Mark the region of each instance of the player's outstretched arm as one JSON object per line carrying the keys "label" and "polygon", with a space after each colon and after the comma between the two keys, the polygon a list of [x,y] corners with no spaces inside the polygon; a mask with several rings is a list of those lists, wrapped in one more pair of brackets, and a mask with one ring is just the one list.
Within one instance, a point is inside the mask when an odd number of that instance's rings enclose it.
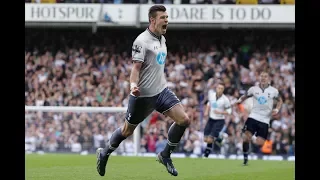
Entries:
{"label": "player's outstretched arm", "polygon": [[252,96],[249,96],[246,94],[242,95],[235,103],[236,104],[240,104],[247,99],[251,97]]}
{"label": "player's outstretched arm", "polygon": [[242,95],[235,103],[235,104],[239,104],[246,100],[248,97],[247,95]]}
{"label": "player's outstretched arm", "polygon": [[283,101],[280,95],[276,98],[277,100],[277,104],[275,109],[273,109],[272,115],[276,115],[279,111],[282,106],[283,102]]}
{"label": "player's outstretched arm", "polygon": [[236,101],[235,104],[239,104],[246,100],[247,99],[253,96],[253,87],[250,87],[252,88],[248,88],[250,89]]}
{"label": "player's outstretched arm", "polygon": [[210,103],[208,102],[205,109],[204,115],[206,118],[209,114],[210,108]]}
{"label": "player's outstretched arm", "polygon": [[140,92],[137,83],[138,85],[139,80],[139,76],[141,67],[142,66],[142,62],[138,61],[133,61],[134,64],[133,65],[130,76],[130,88],[131,94],[135,96],[139,96],[140,94]]}
{"label": "player's outstretched arm", "polygon": [[283,101],[280,95],[279,97],[278,95],[277,102],[278,100],[277,104],[276,109],[280,110],[281,106],[282,108]]}

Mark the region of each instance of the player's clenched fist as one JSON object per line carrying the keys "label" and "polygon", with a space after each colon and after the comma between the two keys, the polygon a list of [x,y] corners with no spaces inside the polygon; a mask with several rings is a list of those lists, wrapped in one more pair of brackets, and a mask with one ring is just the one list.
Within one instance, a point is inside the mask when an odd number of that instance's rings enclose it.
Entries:
{"label": "player's clenched fist", "polygon": [[131,82],[130,87],[131,94],[137,97],[141,94],[140,93],[139,86],[138,88],[136,83],[132,83]]}
{"label": "player's clenched fist", "polygon": [[279,110],[277,109],[273,109],[272,112],[272,116],[274,116],[278,114]]}

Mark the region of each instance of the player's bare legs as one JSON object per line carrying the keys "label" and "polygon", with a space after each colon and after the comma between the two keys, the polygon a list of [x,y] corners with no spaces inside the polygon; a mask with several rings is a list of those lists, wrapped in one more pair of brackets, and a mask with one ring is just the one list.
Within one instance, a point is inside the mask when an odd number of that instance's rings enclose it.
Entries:
{"label": "player's bare legs", "polygon": [[120,143],[128,137],[132,135],[136,127],[136,125],[131,125],[126,120],[122,128],[118,128],[118,129],[114,131],[108,143],[106,148],[101,148],[97,149],[97,170],[100,175],[100,176],[104,176],[105,174],[107,162],[110,155],[119,145]]}
{"label": "player's bare legs", "polygon": [[211,152],[213,148],[213,143],[215,138],[210,136],[204,138],[204,142],[208,143],[207,144],[207,146],[204,152],[204,157],[205,157],[207,158]]}
{"label": "player's bare legs", "polygon": [[243,165],[247,165],[248,161],[249,148],[251,139],[252,139],[252,133],[249,131],[245,131],[242,135],[243,141],[243,145],[242,143],[243,148],[243,152],[244,160]]}
{"label": "player's bare legs", "polygon": [[205,137],[204,138],[204,142],[208,143],[207,144],[207,146],[204,153],[204,157],[208,157],[212,150],[213,146],[213,141],[214,143],[216,138],[209,136]]}
{"label": "player's bare legs", "polygon": [[257,140],[254,142],[253,143],[260,146],[263,146],[265,142],[265,139],[259,136],[255,139]]}
{"label": "player's bare legs", "polygon": [[[253,136],[251,132],[249,131],[245,131],[245,133],[243,133],[243,147],[244,163],[242,164],[247,165],[248,161],[248,157],[249,151],[250,142],[252,142],[252,136]],[[264,144],[265,140],[265,139],[259,136],[258,136],[254,142],[253,140],[253,143],[259,146],[262,146]]]}
{"label": "player's bare legs", "polygon": [[190,120],[183,107],[181,104],[177,104],[171,109],[164,113],[164,114],[168,116],[175,121],[171,126],[169,129],[168,134],[168,142],[166,146],[162,152],[158,154],[158,158],[159,162],[163,164],[167,169],[167,170],[171,175],[176,176],[179,174],[173,165],[170,156],[171,154],[177,145],[179,144],[180,140],[184,133],[186,128],[190,125]]}
{"label": "player's bare legs", "polygon": [[[243,140],[243,151],[244,161],[243,165],[247,165],[248,161],[248,157],[249,151],[250,142],[252,142],[252,136],[253,136],[251,132],[249,131],[245,131],[242,136]],[[265,141],[265,139],[259,136],[258,136],[254,142],[253,140],[253,143],[259,146],[263,146],[263,145]]]}
{"label": "player's bare legs", "polygon": [[[204,138],[204,142],[208,143],[207,144],[207,146],[204,152],[204,157],[207,159],[213,149],[213,144],[215,144],[220,147],[221,147],[223,139],[222,134],[225,130],[226,130],[227,126],[222,127],[222,128],[221,132],[219,127],[215,126],[212,131],[215,132],[208,135],[207,136],[207,132],[208,128],[211,128],[210,124],[207,124],[205,128],[205,130],[204,134],[205,134]],[[217,133],[217,127],[220,132],[219,133],[218,135]],[[210,119],[208,122],[210,123]]]}

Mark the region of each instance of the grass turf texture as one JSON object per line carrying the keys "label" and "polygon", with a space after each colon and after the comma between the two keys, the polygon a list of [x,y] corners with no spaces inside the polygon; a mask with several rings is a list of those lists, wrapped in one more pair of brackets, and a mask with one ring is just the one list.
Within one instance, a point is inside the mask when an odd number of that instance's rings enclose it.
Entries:
{"label": "grass turf texture", "polygon": [[199,159],[189,158],[173,158],[173,163],[180,174],[176,177],[169,175],[164,166],[156,161],[156,158],[146,157],[131,157],[111,156],[108,161],[106,173],[104,177],[99,176],[96,170],[96,159],[95,155],[90,155],[84,156],[72,154],[46,154],[42,155],[32,154],[25,155],[26,176],[26,180],[113,180],[214,180],[270,180],[274,179],[289,180],[294,180],[295,164],[291,161],[273,161],[253,160],[249,161],[249,166],[242,166],[242,160]]}

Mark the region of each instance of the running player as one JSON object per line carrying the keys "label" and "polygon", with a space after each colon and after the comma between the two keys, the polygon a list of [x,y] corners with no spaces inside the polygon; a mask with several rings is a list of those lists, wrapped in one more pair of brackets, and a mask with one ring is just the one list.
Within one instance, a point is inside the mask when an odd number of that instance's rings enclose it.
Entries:
{"label": "running player", "polygon": [[204,152],[204,157],[208,157],[213,147],[213,143],[214,141],[217,145],[221,146],[222,139],[220,135],[226,128],[225,121],[225,115],[230,115],[232,112],[230,101],[227,97],[223,94],[225,87],[223,83],[219,83],[216,88],[216,92],[212,93],[208,98],[208,101],[205,112],[205,117],[207,117],[209,113],[209,118],[206,125],[204,129],[204,140],[207,144],[207,146]]}
{"label": "running player", "polygon": [[109,156],[119,145],[123,140],[132,135],[137,125],[143,121],[147,116],[155,110],[171,118],[175,121],[168,130],[168,142],[164,150],[157,155],[157,160],[164,165],[167,170],[171,175],[175,176],[179,175],[173,164],[170,155],[178,144],[186,129],[190,125],[190,120],[179,100],[176,96],[167,86],[167,82],[165,78],[164,67],[167,54],[166,38],[162,35],[166,33],[168,25],[168,15],[164,6],[160,5],[154,5],[149,10],[149,27],[136,38],[133,44],[132,51],[132,57],[133,65],[130,77],[130,89],[131,91],[124,126],[114,131],[105,149],[99,148],[97,151],[97,170],[100,175],[104,176]]}
{"label": "running player", "polygon": [[[247,165],[248,163],[249,146],[253,135],[255,134],[256,138],[255,144],[262,146],[267,138],[268,134],[269,126],[270,121],[272,116],[276,115],[279,111],[281,107],[283,102],[281,98],[277,89],[273,87],[269,84],[269,73],[264,71],[260,73],[259,81],[259,85],[249,88],[247,92],[242,96],[239,99],[236,103],[242,103],[246,99],[253,96],[253,105],[250,113],[248,119],[247,119],[243,128],[243,152],[244,160],[243,165]],[[275,109],[273,110],[274,100],[277,100],[277,104]]]}

